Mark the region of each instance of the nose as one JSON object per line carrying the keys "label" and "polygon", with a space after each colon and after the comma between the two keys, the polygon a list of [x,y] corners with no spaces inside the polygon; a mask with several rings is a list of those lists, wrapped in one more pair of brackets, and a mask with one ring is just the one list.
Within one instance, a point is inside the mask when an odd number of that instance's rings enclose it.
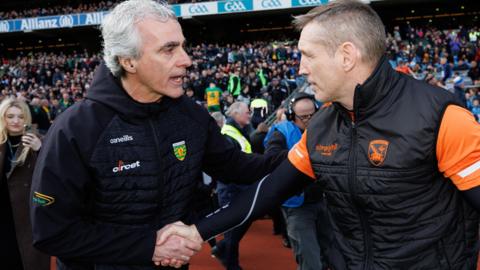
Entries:
{"label": "nose", "polygon": [[192,65],[192,63],[191,59],[185,50],[182,47],[181,51],[181,54],[179,62],[179,66],[186,67],[188,67]]}
{"label": "nose", "polygon": [[306,66],[305,61],[303,59],[300,61],[299,74],[300,75],[308,75],[308,70]]}

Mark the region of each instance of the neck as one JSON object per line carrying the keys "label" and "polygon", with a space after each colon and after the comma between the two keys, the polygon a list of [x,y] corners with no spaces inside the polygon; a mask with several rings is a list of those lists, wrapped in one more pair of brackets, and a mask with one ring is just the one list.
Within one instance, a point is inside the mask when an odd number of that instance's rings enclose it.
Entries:
{"label": "neck", "polygon": [[128,75],[127,73],[126,77],[121,77],[121,82],[122,86],[130,97],[136,101],[140,103],[147,103],[160,102],[162,96],[158,94],[150,92],[144,88],[146,87],[140,83],[133,75]]}
{"label": "neck", "polygon": [[351,79],[346,81],[344,85],[346,94],[343,99],[339,99],[338,101],[342,106],[348,110],[352,111],[354,108],[354,98],[356,87],[359,85],[363,85],[367,79],[371,76],[376,66],[365,65],[367,64],[362,64],[351,70],[347,75]]}
{"label": "neck", "polygon": [[23,134],[23,132],[18,132],[10,133],[9,131],[8,136],[10,138],[21,137]]}
{"label": "neck", "polygon": [[18,147],[21,142],[21,134],[15,134],[17,135],[11,134],[9,134],[8,139],[8,141],[11,147]]}

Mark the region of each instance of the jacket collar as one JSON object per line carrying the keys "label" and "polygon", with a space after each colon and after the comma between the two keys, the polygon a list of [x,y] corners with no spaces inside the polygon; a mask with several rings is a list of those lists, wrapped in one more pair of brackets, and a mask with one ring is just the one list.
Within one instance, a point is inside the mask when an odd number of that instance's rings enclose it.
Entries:
{"label": "jacket collar", "polygon": [[147,103],[140,103],[131,98],[122,86],[120,80],[111,73],[103,62],[98,67],[95,72],[91,88],[90,88],[85,98],[99,102],[109,107],[127,119],[141,119],[150,117],[160,112],[168,109],[172,102],[172,98],[164,97],[162,98],[161,102]]}
{"label": "jacket collar", "polygon": [[247,126],[243,128],[241,128],[238,124],[233,118],[229,117],[228,116],[226,123],[226,124],[230,125],[234,127],[249,141],[250,141],[247,130]]}
{"label": "jacket collar", "polygon": [[[355,89],[353,107],[354,119],[357,121],[362,119],[380,102],[387,96],[392,88],[397,82],[399,76],[391,66],[385,56],[383,56],[372,73],[363,84],[358,84]],[[343,111],[347,111],[339,103],[335,102],[334,103],[337,108],[342,108]]]}

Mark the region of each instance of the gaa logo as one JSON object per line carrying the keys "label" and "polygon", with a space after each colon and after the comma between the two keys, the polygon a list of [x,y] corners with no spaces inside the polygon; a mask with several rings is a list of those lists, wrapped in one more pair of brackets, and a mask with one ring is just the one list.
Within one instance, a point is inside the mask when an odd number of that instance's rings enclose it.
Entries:
{"label": "gaa logo", "polygon": [[321,0],[299,0],[299,4],[304,6],[317,5],[322,5]]}
{"label": "gaa logo", "polygon": [[188,9],[189,13],[194,14],[204,14],[209,12],[209,11],[206,5],[198,4],[200,5],[191,5]]}
{"label": "gaa logo", "polygon": [[243,11],[247,10],[245,6],[242,2],[238,1],[227,1],[224,6],[226,11],[231,12],[239,11]]}
{"label": "gaa logo", "polygon": [[73,16],[69,15],[62,15],[61,17],[60,15],[59,23],[60,27],[73,27],[74,23],[74,21]]}
{"label": "gaa logo", "polygon": [[282,4],[280,0],[262,0],[261,5],[264,8],[277,8],[282,6]]}
{"label": "gaa logo", "polygon": [[6,21],[0,21],[0,32],[9,32],[10,28],[9,30],[10,27],[8,22]]}

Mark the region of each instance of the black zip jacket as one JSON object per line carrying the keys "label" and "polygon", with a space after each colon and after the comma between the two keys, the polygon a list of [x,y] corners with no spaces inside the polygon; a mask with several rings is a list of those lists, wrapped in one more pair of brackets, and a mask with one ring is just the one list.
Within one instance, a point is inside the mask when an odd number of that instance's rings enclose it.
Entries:
{"label": "black zip jacket", "polygon": [[335,237],[346,260],[348,269],[476,269],[478,230],[478,214],[466,201],[453,183],[439,172],[436,151],[438,132],[444,111],[448,106],[456,103],[455,97],[450,93],[394,71],[386,59],[382,59],[377,67],[365,83],[356,87],[354,97],[354,121],[339,103],[324,109],[311,120],[307,133],[307,145],[312,167],[318,182],[324,186],[326,200],[332,217]]}
{"label": "black zip jacket", "polygon": [[[480,205],[480,187],[460,192],[449,179],[445,179],[438,170],[435,149],[438,129],[445,108],[455,102],[454,96],[446,91],[428,85],[394,72],[384,58],[370,78],[356,89],[354,101],[355,123],[351,119],[348,112],[338,104],[320,110],[311,121],[307,133],[307,146],[312,167],[318,182],[323,186],[333,222],[335,235],[346,264],[343,269],[476,269],[478,246],[478,213]],[[308,183],[309,178],[286,161],[269,176],[241,194],[230,205],[196,224],[199,234],[205,239],[262,215],[268,210]]]}
{"label": "black zip jacket", "polygon": [[59,117],[49,131],[40,154],[33,178],[31,211],[34,244],[38,249],[59,258],[59,269],[154,269],[152,258],[157,230],[170,223],[180,220],[186,223],[193,223],[191,203],[200,172],[204,171],[212,176],[237,183],[241,181],[251,183],[265,175],[281,160],[255,155],[248,155],[237,150],[222,136],[216,123],[205,110],[185,97],[174,99],[164,97],[160,103],[140,104],[130,97],[102,63],[96,72],[92,86],[85,100],[71,107]]}

